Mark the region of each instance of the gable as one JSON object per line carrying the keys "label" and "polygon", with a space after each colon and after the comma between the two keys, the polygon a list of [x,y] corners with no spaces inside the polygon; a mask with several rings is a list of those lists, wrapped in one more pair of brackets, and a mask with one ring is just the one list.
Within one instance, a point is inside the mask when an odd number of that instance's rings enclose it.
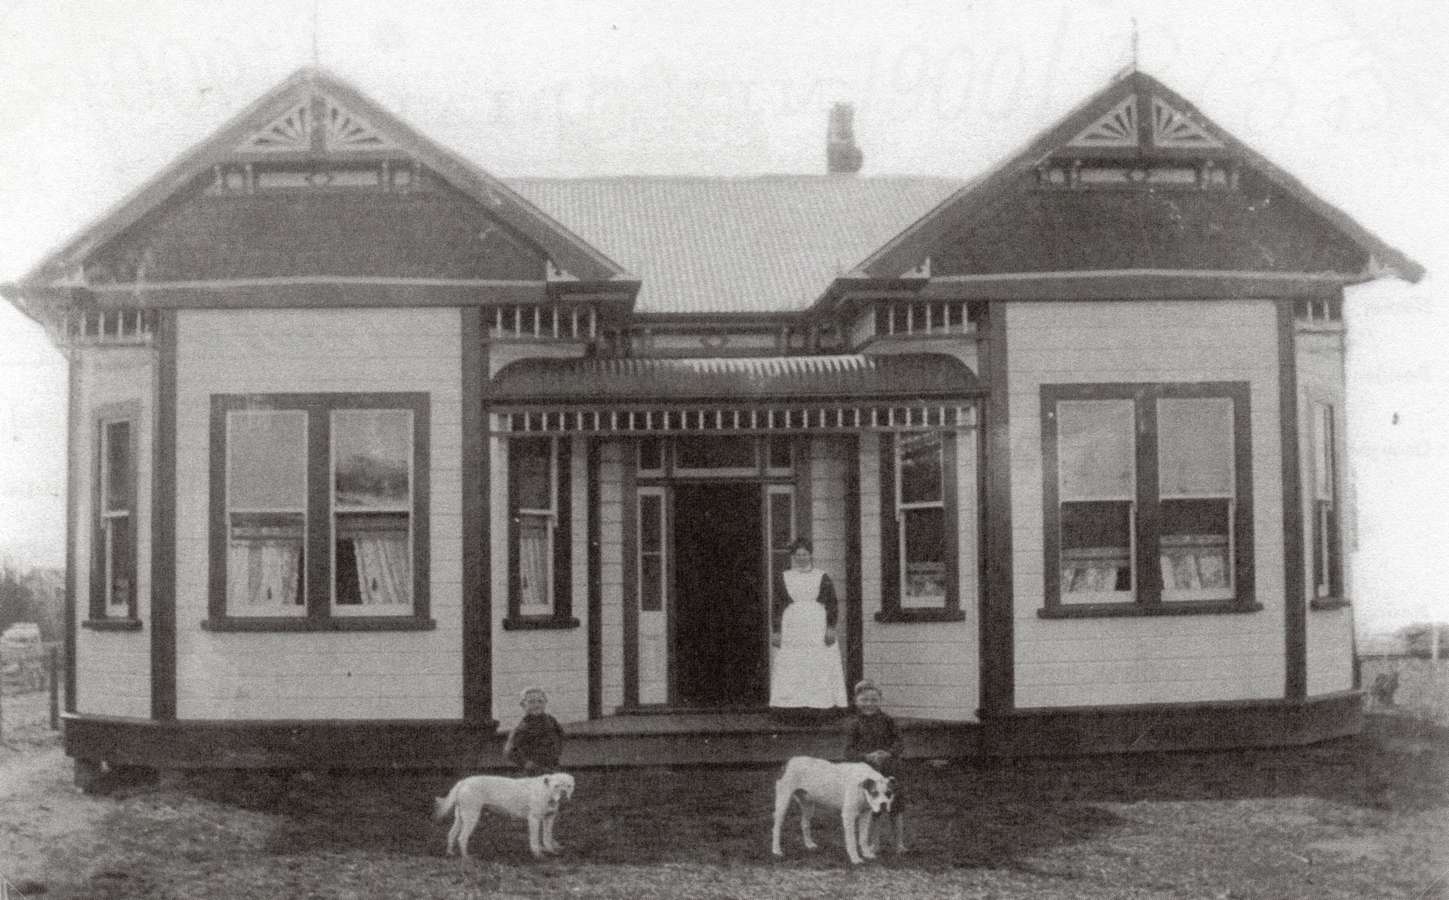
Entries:
{"label": "gable", "polygon": [[339,168],[260,169],[253,166],[246,182],[229,188],[226,171],[198,183],[86,257],[82,265],[86,282],[93,285],[325,276],[409,279],[544,280],[548,255],[489,210],[423,168],[410,165],[404,187],[380,164]]}
{"label": "gable", "polygon": [[1389,274],[1416,281],[1424,270],[1306,189],[1301,183],[1214,125],[1170,89],[1143,73],[1133,72],[1113,83],[1001,167],[972,183],[868,257],[858,271],[873,278],[1066,272],[1100,270],[1213,271],[1330,276],[1349,283]]}
{"label": "gable", "polygon": [[944,235],[929,253],[932,276],[1137,269],[1291,273],[1360,273],[1369,266],[1369,253],[1306,209],[1302,203],[1248,172],[1233,189],[1207,190],[1145,187],[1077,189],[1040,186],[1035,176],[1025,176],[1020,188],[980,215]]}
{"label": "gable", "polygon": [[615,281],[625,293],[637,286],[629,273],[493,177],[422,136],[351,87],[325,73],[309,69],[298,72],[142,187],[138,192],[42,262],[20,286],[39,293],[52,288],[145,281],[284,277],[300,275],[543,281],[551,276],[588,282]]}

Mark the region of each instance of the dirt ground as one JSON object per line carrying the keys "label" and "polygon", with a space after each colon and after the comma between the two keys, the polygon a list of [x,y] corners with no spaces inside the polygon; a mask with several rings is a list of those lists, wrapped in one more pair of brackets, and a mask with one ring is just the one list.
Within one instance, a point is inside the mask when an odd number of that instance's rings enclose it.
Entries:
{"label": "dirt ground", "polygon": [[114,779],[104,795],[83,795],[72,785],[70,764],[47,725],[44,694],[4,698],[0,775],[0,872],[13,898],[226,898],[477,898],[486,897],[721,898],[905,897],[1267,900],[1389,898],[1449,900],[1449,737],[1408,716],[1374,715],[1364,736],[1293,751],[1162,754],[968,765],[917,765],[909,772],[911,852],[852,869],[845,858],[837,819],[817,818],[818,852],[804,852],[794,814],[787,822],[784,860],[769,855],[773,769],[578,771],[578,793],[559,821],[564,855],[543,863],[528,858],[522,824],[484,817],[466,862],[443,856],[446,826],[428,819],[432,797],[446,791],[452,776],[249,772],[165,777],[152,784]]}

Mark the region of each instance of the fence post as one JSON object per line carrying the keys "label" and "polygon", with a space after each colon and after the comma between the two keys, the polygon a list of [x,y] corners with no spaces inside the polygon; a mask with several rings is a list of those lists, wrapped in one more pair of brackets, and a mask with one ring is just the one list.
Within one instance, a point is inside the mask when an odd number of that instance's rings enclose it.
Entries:
{"label": "fence post", "polygon": [[59,730],[59,649],[53,645],[47,648],[48,660],[49,698],[49,720],[51,731]]}

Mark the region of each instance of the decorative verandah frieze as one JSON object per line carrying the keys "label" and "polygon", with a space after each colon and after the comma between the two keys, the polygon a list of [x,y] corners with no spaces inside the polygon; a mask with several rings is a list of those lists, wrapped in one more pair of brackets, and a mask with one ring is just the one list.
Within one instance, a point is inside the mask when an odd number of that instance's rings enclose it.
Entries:
{"label": "decorative verandah frieze", "polygon": [[667,434],[690,433],[719,434],[805,432],[846,432],[975,428],[979,417],[974,401],[946,403],[838,404],[722,405],[710,404],[636,408],[547,408],[495,410],[490,414],[493,433],[532,433]]}

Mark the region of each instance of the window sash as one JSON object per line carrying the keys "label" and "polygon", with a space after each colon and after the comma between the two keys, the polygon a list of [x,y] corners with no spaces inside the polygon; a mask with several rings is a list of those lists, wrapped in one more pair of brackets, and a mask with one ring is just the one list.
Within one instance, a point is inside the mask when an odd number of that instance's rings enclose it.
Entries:
{"label": "window sash", "polygon": [[330,500],[332,507],[332,613],[339,615],[398,615],[411,606],[412,510],[412,412],[405,409],[370,408],[333,410],[330,414]]}
{"label": "window sash", "polygon": [[772,610],[784,599],[775,595],[780,575],[792,567],[791,546],[798,535],[797,528],[794,487],[790,485],[768,485],[766,495],[767,505],[766,514],[769,518],[768,531],[767,576]]}
{"label": "window sash", "polygon": [[1337,499],[1338,472],[1334,406],[1324,403],[1314,403],[1312,407],[1312,433],[1314,466],[1311,502],[1312,514],[1309,538],[1312,549],[1312,593],[1315,600],[1339,599],[1343,596],[1340,515]]}
{"label": "window sash", "polygon": [[427,616],[427,542],[428,396],[422,393],[336,394],[212,395],[212,486],[210,616],[219,623],[229,619],[419,618]]}
{"label": "window sash", "polygon": [[571,442],[557,437],[514,438],[509,445],[509,530],[510,552],[509,583],[509,616],[527,619],[567,618],[571,609],[571,526],[570,491]]}
{"label": "window sash", "polygon": [[96,423],[96,471],[92,577],[90,613],[95,618],[120,619],[135,618],[137,614],[137,579],[136,458],[134,416],[119,417],[104,414]]}
{"label": "window sash", "polygon": [[956,517],[956,442],[971,432],[941,431],[883,433],[881,437],[882,617],[888,618],[959,610],[959,546]]}
{"label": "window sash", "polygon": [[666,531],[665,489],[661,487],[643,487],[638,490],[639,551],[638,568],[640,610],[646,612],[663,611],[667,596]]}
{"label": "window sash", "polygon": [[[1251,602],[1251,489],[1248,387],[1242,382],[1203,384],[1115,384],[1045,385],[1041,387],[1045,532],[1046,602],[1048,608],[1154,606],[1185,602]],[[1133,475],[1129,484],[1120,479],[1127,470]]]}

